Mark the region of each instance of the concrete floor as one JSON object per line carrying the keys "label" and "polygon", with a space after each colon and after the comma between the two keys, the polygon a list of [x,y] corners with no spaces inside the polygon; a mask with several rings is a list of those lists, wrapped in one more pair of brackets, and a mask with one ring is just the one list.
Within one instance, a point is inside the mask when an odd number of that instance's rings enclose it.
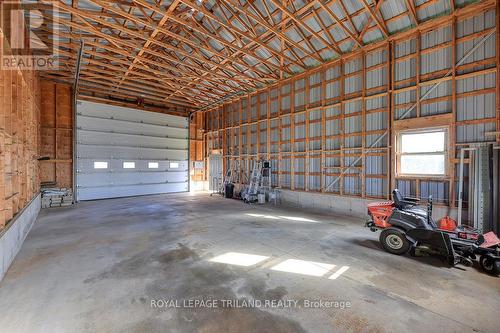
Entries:
{"label": "concrete floor", "polygon": [[[202,194],[177,194],[85,202],[72,207],[42,210],[36,223],[6,276],[0,284],[0,332],[321,332],[467,332],[472,331],[499,332],[500,280],[479,272],[476,268],[460,269],[447,267],[438,258],[415,258],[388,254],[381,249],[377,240],[378,235],[362,227],[364,221],[284,207],[246,205],[241,202]],[[328,270],[323,277],[273,270],[274,266],[288,259],[303,260],[335,265],[335,269],[313,263],[305,273]],[[228,251],[270,257],[255,265],[247,267],[208,261]],[[307,300],[350,301],[350,308],[303,308]],[[217,308],[183,307],[189,299],[207,299],[220,301]],[[222,300],[240,300],[239,306],[245,305],[242,301],[261,300],[263,307],[232,307],[222,304]],[[176,300],[180,308],[151,306],[151,300]],[[296,307],[271,306],[265,300],[289,300],[298,302]],[[328,278],[342,266],[350,267],[336,279]]]}

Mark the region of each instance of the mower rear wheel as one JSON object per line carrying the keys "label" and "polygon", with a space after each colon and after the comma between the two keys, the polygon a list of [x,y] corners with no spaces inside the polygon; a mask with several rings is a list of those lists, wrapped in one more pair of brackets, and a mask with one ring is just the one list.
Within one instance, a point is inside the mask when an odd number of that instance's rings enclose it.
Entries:
{"label": "mower rear wheel", "polygon": [[390,253],[398,255],[402,255],[408,252],[411,246],[404,233],[398,229],[392,228],[387,228],[382,231],[379,238],[380,242],[385,250]]}
{"label": "mower rear wheel", "polygon": [[487,273],[496,276],[500,275],[500,260],[490,257],[492,256],[486,255],[482,255],[479,260],[481,268]]}

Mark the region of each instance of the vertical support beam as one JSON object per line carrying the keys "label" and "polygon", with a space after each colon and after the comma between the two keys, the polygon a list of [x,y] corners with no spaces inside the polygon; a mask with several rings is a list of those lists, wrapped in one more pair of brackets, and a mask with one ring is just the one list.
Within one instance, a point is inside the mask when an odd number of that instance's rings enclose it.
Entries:
{"label": "vertical support beam", "polygon": [[[497,121],[496,130],[500,132],[500,0],[497,0],[496,3],[496,63],[497,67],[496,76],[496,115]],[[500,135],[496,135],[496,142],[500,144]]]}
{"label": "vertical support beam", "polygon": [[[416,81],[416,117],[420,117],[421,115],[421,95],[420,84],[421,76],[420,78],[421,72],[421,40],[422,36],[419,30],[417,33],[417,46],[416,50],[417,54],[416,65],[417,69],[416,76],[417,74]],[[416,197],[420,199],[420,179],[416,177],[415,181],[415,185]]]}
{"label": "vertical support beam", "polygon": [[[387,121],[388,119],[387,130],[392,133],[392,129],[391,126],[393,117],[392,114],[392,92],[393,86],[392,82],[393,78],[393,72],[392,67],[393,57],[392,53],[391,42],[387,42],[387,86],[386,105]],[[391,193],[392,183],[391,185],[392,177],[391,152],[391,140],[392,134],[388,134],[387,139],[386,154],[386,163],[387,167],[386,172],[386,199],[390,199]]]}
{"label": "vertical support beam", "polygon": [[306,87],[305,94],[305,104],[306,108],[305,113],[305,149],[306,153],[304,171],[305,171],[304,176],[305,177],[304,182],[305,191],[309,191],[309,166],[310,162],[309,149],[309,93],[310,89],[309,82],[309,75],[305,76],[305,83]]}
{"label": "vertical support beam", "polygon": [[325,179],[326,168],[326,163],[325,159],[326,159],[325,153],[326,147],[326,107],[325,109],[326,101],[326,72],[329,67],[325,67],[321,72],[321,94],[322,98],[321,103],[321,159],[320,170],[321,174],[320,179],[320,188],[322,193],[326,192],[325,191],[326,180]]}
{"label": "vertical support beam", "polygon": [[362,164],[361,175],[361,196],[363,199],[366,195],[366,172],[365,168],[366,164],[366,153],[365,149],[366,135],[366,98],[365,100],[366,94],[366,59],[367,55],[364,51],[361,53],[362,71],[362,99],[361,97],[362,105],[362,136],[361,141],[362,145],[361,154],[362,159],[361,160]]}
{"label": "vertical support beam", "polygon": [[390,79],[389,81],[388,98],[388,107],[389,113],[388,117],[389,119],[387,143],[388,141],[388,162],[389,186],[389,190],[387,194],[388,200],[391,195],[391,189],[396,188],[395,161],[395,151],[394,142],[395,140],[393,131],[394,125],[395,112],[394,107],[394,97],[393,93],[394,89],[395,77],[394,70],[395,72],[395,60],[394,41],[390,41],[388,44],[389,51],[388,56],[390,65],[388,74]]}
{"label": "vertical support beam", "polygon": [[282,125],[281,111],[282,109],[282,95],[281,97],[282,89],[282,85],[281,83],[277,85],[278,93],[278,171],[278,187],[281,188],[282,186],[282,173],[281,175],[282,167],[282,158],[281,147]]}
{"label": "vertical support beam", "polygon": [[345,79],[344,75],[345,67],[343,58],[340,62],[340,106],[339,129],[339,138],[340,160],[340,176],[339,191],[340,195],[344,195],[344,169],[346,166],[345,162],[344,149],[345,136],[344,135],[344,121],[345,109],[344,105],[345,99]]}
{"label": "vertical support beam", "polygon": [[[58,98],[57,100],[58,92],[58,87],[56,83],[54,86],[55,91],[54,94],[54,103],[53,101],[54,109],[54,131],[53,129],[54,140],[53,145],[54,143],[54,160],[58,160],[59,156],[58,155],[58,139],[57,141],[58,133],[58,125],[59,127],[58,120],[58,115],[57,111],[58,105]],[[54,164],[55,174],[55,181],[57,184],[58,180],[57,164]],[[74,104],[72,105],[76,106],[75,102],[73,102]]]}
{"label": "vertical support beam", "polygon": [[456,81],[456,64],[457,60],[456,53],[456,28],[457,22],[456,17],[453,17],[451,25],[452,39],[452,82],[451,80],[452,88],[452,113],[453,115],[452,120],[452,124],[450,124],[448,133],[449,137],[449,143],[448,150],[449,148],[448,160],[449,170],[446,170],[450,177],[449,190],[449,203],[450,207],[455,207],[455,196],[456,190],[455,181],[455,177],[456,143],[456,126],[457,112],[457,108]]}
{"label": "vertical support beam", "polygon": [[416,37],[416,117],[420,117],[421,113],[420,93],[421,71],[421,35],[420,31],[418,31]]}
{"label": "vertical support beam", "polygon": [[256,96],[257,105],[256,106],[257,117],[256,126],[256,159],[254,160],[258,161],[260,158],[260,119],[261,121],[260,112],[260,93],[257,93]]}
{"label": "vertical support beam", "polygon": [[290,189],[293,190],[295,189],[295,170],[294,166],[295,160],[295,81],[290,81],[290,130],[291,136],[290,140],[291,144],[290,153]]}
{"label": "vertical support beam", "polygon": [[237,101],[238,105],[238,109],[237,107],[238,115],[238,166],[238,178],[243,184],[242,165],[243,148],[242,143],[242,112],[241,101],[240,99]]}
{"label": "vertical support beam", "polygon": [[[271,88],[267,88],[267,99],[266,103],[267,107],[266,118],[267,119],[266,124],[266,139],[267,137],[266,146],[266,160],[270,161],[271,157],[271,122],[270,118],[271,118],[270,114],[271,106]],[[272,181],[271,179],[271,183],[272,185]]]}
{"label": "vertical support beam", "polygon": [[[5,165],[5,146],[6,132],[5,115],[1,114],[0,117],[0,230],[4,228],[6,223],[5,212],[5,188],[6,184]],[[9,95],[8,90],[10,86],[8,78],[8,74],[12,71],[0,71],[0,104],[5,113],[8,113],[10,111],[8,107],[8,97]],[[2,31],[0,28],[0,50],[4,50],[4,36]],[[3,61],[4,57],[3,52],[0,52],[0,61],[4,62]]]}
{"label": "vertical support beam", "polygon": [[251,118],[252,118],[251,111],[251,98],[250,94],[247,94],[247,100],[246,107],[244,111],[245,113],[246,111],[246,146],[245,150],[246,152],[245,156],[246,156],[245,162],[248,178],[250,179],[251,172],[252,170],[252,153],[250,147],[251,149],[251,135],[252,131]]}

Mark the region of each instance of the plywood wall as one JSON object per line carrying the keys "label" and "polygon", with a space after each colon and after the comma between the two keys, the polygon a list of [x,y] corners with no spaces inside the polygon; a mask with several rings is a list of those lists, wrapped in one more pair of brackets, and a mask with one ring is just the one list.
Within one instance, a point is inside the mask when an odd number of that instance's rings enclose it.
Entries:
{"label": "plywood wall", "polygon": [[196,113],[191,116],[190,121],[190,147],[189,145],[190,154],[189,158],[191,165],[191,176],[190,174],[191,181],[200,181],[204,180],[204,169],[199,169],[195,168],[194,162],[202,162],[204,159],[203,143],[204,144],[203,138],[204,132],[204,115],[201,113]]}
{"label": "plywood wall", "polygon": [[[40,88],[38,74],[33,71],[15,69],[13,70],[0,70],[0,198],[0,230],[34,197],[39,190],[38,154],[40,111]],[[9,46],[0,29],[0,38],[4,52],[8,52]]]}
{"label": "plywood wall", "polygon": [[72,186],[72,158],[73,116],[72,90],[71,86],[50,81],[42,80],[41,83],[42,100],[41,107],[41,135],[40,156],[47,157],[51,159],[40,161],[40,179],[43,184],[51,184],[51,186],[62,187],[68,188]]}

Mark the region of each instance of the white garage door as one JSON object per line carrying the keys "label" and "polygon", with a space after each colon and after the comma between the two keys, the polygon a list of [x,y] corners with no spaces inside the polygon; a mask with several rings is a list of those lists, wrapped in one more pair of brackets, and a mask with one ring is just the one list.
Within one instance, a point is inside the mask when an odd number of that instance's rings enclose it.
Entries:
{"label": "white garage door", "polygon": [[77,200],[85,200],[188,191],[188,122],[187,118],[83,101],[79,101],[77,107],[77,173],[76,177],[77,191]]}

